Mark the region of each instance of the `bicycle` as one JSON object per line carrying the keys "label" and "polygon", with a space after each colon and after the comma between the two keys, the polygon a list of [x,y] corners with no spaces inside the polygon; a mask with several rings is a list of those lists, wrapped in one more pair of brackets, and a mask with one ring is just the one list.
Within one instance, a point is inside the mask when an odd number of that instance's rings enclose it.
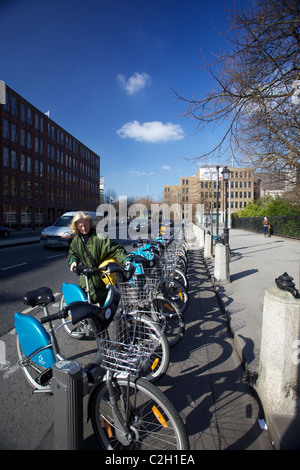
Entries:
{"label": "bicycle", "polygon": [[[153,253],[157,254],[162,260],[164,257],[164,253],[168,248],[168,242],[172,242],[173,240],[168,241],[164,241],[164,240],[160,238],[153,240],[145,239],[134,242],[132,244],[133,247],[137,248],[135,254],[139,254],[149,259],[152,259]],[[173,279],[180,283],[188,291],[188,280],[185,273],[178,267],[176,263],[173,267]],[[182,247],[184,246],[182,243]],[[187,264],[187,257],[186,262]]]}
{"label": "bicycle", "polygon": [[94,431],[99,443],[103,449],[118,450],[189,450],[189,445],[184,426],[180,416],[168,399],[155,386],[139,376],[141,368],[157,344],[152,332],[149,338],[144,334],[141,338],[135,338],[132,329],[127,335],[123,332],[122,341],[110,340],[108,329],[117,320],[116,315],[120,292],[113,286],[110,290],[110,299],[105,307],[101,307],[81,301],[75,302],[52,315],[48,314],[48,305],[55,300],[51,288],[42,288],[26,293],[23,299],[26,305],[42,307],[47,315],[39,321],[35,318],[24,315],[19,312],[15,314],[15,325],[20,348],[22,352],[20,364],[28,380],[27,369],[32,362],[41,367],[41,352],[43,356],[43,364],[46,374],[40,374],[44,387],[50,387],[43,391],[51,392],[50,372],[56,358],[65,359],[59,355],[53,328],[49,336],[41,323],[51,323],[55,320],[70,317],[73,325],[88,318],[92,323],[99,350],[92,360],[83,370],[83,375],[87,378],[90,390],[88,408]]}
{"label": "bicycle", "polygon": [[127,309],[131,310],[138,307],[146,309],[150,311],[158,312],[162,314],[166,322],[165,333],[170,346],[174,346],[178,344],[183,337],[185,330],[185,323],[182,313],[176,303],[160,289],[161,283],[161,272],[154,273],[151,269],[153,261],[142,256],[132,254],[132,263],[135,267],[135,272],[130,283],[118,283],[121,294],[121,299],[125,304]]}
{"label": "bicycle", "polygon": [[[63,283],[62,288],[62,296],[60,302],[60,309],[74,301],[83,300],[91,303],[88,279],[89,276],[97,273],[107,278],[109,274],[116,273],[120,283],[125,282],[126,277],[124,269],[115,263],[108,263],[107,267],[99,268],[90,268],[82,265],[78,266],[74,269],[75,273],[84,277],[86,286],[86,293],[78,285]],[[148,362],[144,364],[143,375],[148,381],[158,381],[166,372],[168,368],[170,359],[169,344],[165,334],[162,331],[159,335],[159,340],[156,348],[150,357]],[[134,322],[141,325],[146,324],[149,329],[153,329],[155,335],[157,335],[158,324],[163,328],[165,324],[165,319],[160,316],[159,312],[141,310],[141,304],[140,308],[128,309],[122,301],[122,295],[118,305],[119,313],[122,317],[122,321]],[[78,339],[82,339],[87,336],[93,339],[94,335],[93,330],[88,320],[83,320],[72,329],[68,320],[62,319],[62,325],[69,336]],[[112,284],[107,284],[109,290]],[[153,323],[152,317],[155,321]]]}
{"label": "bicycle", "polygon": [[146,258],[154,262],[152,267],[144,269],[146,277],[150,277],[157,276],[160,280],[157,287],[159,288],[160,292],[168,298],[179,307],[181,314],[185,312],[188,306],[189,300],[188,292],[186,287],[187,281],[182,283],[176,274],[180,273],[186,278],[180,269],[176,267],[176,263],[173,256],[160,256],[156,261],[155,244],[145,244],[145,241],[143,242],[133,244],[134,247],[138,247],[137,251],[130,254],[136,256],[137,254]]}

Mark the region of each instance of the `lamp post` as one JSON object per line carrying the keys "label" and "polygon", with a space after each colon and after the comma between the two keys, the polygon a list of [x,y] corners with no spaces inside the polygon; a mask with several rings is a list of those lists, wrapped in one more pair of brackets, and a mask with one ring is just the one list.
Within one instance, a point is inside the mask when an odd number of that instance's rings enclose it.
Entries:
{"label": "lamp post", "polygon": [[217,190],[216,211],[216,218],[217,216],[216,223],[216,235],[218,238],[219,232],[219,166],[216,166],[217,172]]}
{"label": "lamp post", "polygon": [[224,234],[224,241],[226,245],[229,245],[229,237],[228,218],[228,182],[230,174],[230,170],[226,167],[225,166],[222,172],[223,179],[225,183],[225,215]]}

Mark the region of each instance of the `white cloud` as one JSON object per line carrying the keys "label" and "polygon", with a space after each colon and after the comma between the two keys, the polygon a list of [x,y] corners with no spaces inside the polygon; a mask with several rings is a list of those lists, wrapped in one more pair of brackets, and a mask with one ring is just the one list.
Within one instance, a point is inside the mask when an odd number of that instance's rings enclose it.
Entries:
{"label": "white cloud", "polygon": [[140,73],[135,72],[134,74],[127,79],[127,77],[123,74],[118,74],[117,76],[117,80],[119,83],[126,91],[129,95],[133,95],[135,94],[144,88],[150,81],[150,76],[145,73],[140,74]]}
{"label": "white cloud", "polygon": [[164,142],[178,140],[182,139],[184,135],[183,131],[180,125],[175,125],[171,123],[164,123],[157,121],[141,123],[137,121],[133,121],[125,124],[117,132],[118,135],[123,138],[131,138],[139,142],[152,142],[150,143]]}
{"label": "white cloud", "polygon": [[167,165],[163,165],[161,168],[164,170],[168,171],[171,170],[171,167]]}

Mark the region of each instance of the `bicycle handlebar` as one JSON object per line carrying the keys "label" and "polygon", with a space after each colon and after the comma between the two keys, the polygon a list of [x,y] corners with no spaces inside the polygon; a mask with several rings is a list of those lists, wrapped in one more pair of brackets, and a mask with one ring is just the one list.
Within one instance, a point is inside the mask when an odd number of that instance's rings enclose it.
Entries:
{"label": "bicycle handlebar", "polygon": [[55,320],[58,319],[66,318],[71,307],[67,306],[63,308],[63,309],[56,313],[51,315],[46,316],[48,317],[43,317],[40,321],[42,324],[50,322]]}

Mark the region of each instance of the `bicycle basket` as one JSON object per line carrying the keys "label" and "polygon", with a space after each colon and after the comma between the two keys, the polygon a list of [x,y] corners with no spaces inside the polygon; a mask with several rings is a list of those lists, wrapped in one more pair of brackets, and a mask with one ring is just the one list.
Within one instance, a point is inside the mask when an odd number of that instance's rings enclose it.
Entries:
{"label": "bicycle basket", "polygon": [[101,354],[103,367],[115,372],[121,372],[129,375],[138,373],[143,368],[153,352],[158,346],[160,337],[164,328],[164,317],[157,313],[157,318],[162,319],[162,323],[150,320],[146,322],[140,318],[147,313],[140,311],[133,316],[129,315],[117,320],[113,321],[109,329],[101,333],[98,338],[98,346]]}
{"label": "bicycle basket", "polygon": [[144,276],[135,276],[128,282],[119,282],[118,287],[120,291],[123,305],[126,308],[135,308],[142,307],[149,304],[151,300],[154,295],[155,289],[157,284],[155,279],[147,278]]}

